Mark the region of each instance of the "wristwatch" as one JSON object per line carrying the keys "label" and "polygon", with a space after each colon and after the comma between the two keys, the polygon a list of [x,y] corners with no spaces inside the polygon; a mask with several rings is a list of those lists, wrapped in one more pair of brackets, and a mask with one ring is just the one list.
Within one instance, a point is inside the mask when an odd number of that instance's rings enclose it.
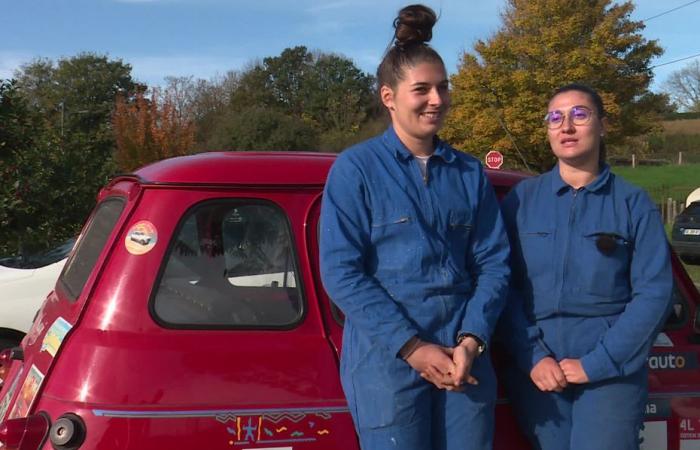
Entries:
{"label": "wristwatch", "polygon": [[466,338],[469,337],[473,338],[477,343],[477,356],[481,355],[486,349],[486,343],[479,337],[472,333],[459,333],[456,338],[456,341],[458,345]]}

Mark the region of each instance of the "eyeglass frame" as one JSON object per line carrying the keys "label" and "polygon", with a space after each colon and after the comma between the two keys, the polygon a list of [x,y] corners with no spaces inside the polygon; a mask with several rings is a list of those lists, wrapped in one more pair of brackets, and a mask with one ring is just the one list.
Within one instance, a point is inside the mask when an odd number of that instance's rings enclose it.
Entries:
{"label": "eyeglass frame", "polygon": [[[570,120],[574,125],[579,126],[588,125],[596,111],[584,105],[575,105],[570,108],[566,113],[560,110],[556,110],[548,111],[545,116],[543,120],[549,130],[555,130],[561,128],[566,120]],[[571,119],[573,110],[584,110],[588,112],[588,117],[582,122],[576,122],[576,119]],[[561,121],[555,126],[550,126],[554,123],[550,121],[550,115],[557,112],[562,115]]]}

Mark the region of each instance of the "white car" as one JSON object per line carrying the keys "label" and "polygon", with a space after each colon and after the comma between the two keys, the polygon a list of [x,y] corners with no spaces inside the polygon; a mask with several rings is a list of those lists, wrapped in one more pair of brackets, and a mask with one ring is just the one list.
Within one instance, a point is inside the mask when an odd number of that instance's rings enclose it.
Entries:
{"label": "white car", "polygon": [[29,329],[36,313],[49,293],[53,290],[58,277],[76,240],[70,239],[57,247],[46,252],[26,258],[8,257],[0,259],[0,349],[17,346]]}

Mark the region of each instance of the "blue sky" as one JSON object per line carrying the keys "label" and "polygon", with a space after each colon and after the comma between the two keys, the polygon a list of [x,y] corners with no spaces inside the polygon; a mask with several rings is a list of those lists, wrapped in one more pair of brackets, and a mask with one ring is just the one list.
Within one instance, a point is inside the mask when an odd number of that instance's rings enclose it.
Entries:
{"label": "blue sky", "polygon": [[[373,73],[392,35],[391,22],[397,10],[410,1],[385,0],[38,0],[6,0],[1,3],[2,24],[0,28],[0,78],[8,78],[21,65],[37,57],[59,58],[72,56],[82,51],[91,51],[121,59],[132,65],[134,78],[150,85],[162,84],[165,76],[191,76],[208,79],[231,70],[240,70],[255,59],[277,55],[286,47],[305,45],[310,49],[342,54],[352,59],[362,70]],[[444,58],[450,73],[455,73],[461,52],[471,49],[476,39],[486,39],[499,28],[504,0],[425,0],[442,15],[435,29],[432,44]],[[636,0],[633,19],[642,20],[677,7],[682,8],[648,21],[644,34],[647,39],[657,39],[666,52],[653,63],[660,64],[700,53],[700,42],[697,23],[700,18],[700,1],[680,0]],[[657,90],[672,71],[679,70],[692,59],[656,68],[653,88]]]}

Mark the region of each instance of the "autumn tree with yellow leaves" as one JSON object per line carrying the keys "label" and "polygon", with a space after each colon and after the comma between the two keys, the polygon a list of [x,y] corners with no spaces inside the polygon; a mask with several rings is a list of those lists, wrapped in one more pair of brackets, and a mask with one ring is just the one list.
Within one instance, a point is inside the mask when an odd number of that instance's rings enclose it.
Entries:
{"label": "autumn tree with yellow leaves", "polygon": [[556,88],[574,82],[588,84],[601,94],[610,120],[608,144],[615,144],[648,131],[656,125],[660,112],[667,106],[667,98],[648,91],[652,76],[649,61],[663,52],[656,41],[646,39],[640,34],[645,24],[629,19],[634,7],[632,2],[614,3],[610,0],[508,0],[502,15],[503,25],[491,38],[475,43],[474,53],[464,52],[458,72],[452,76],[452,110],[441,135],[458,148],[479,156],[491,150],[504,152],[506,166],[542,171],[552,166],[554,160],[546,140],[546,132],[543,122],[547,102]]}
{"label": "autumn tree with yellow leaves", "polygon": [[143,92],[138,92],[130,98],[118,97],[112,123],[117,146],[114,157],[117,165],[121,171],[131,171],[146,164],[165,158],[189,154],[193,152],[195,138],[195,128],[194,123],[186,112],[178,104],[172,93],[166,90],[164,96],[159,89],[154,89],[149,97]]}

